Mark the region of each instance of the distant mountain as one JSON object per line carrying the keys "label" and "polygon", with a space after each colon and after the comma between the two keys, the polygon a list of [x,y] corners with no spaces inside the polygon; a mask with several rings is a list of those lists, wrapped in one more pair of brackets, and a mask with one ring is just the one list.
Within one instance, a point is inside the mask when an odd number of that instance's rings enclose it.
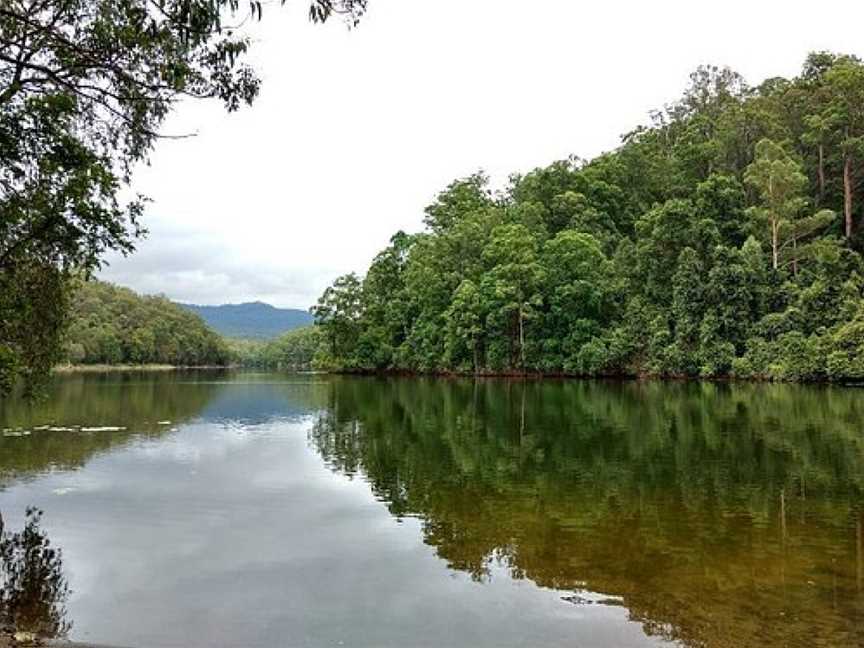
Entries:
{"label": "distant mountain", "polygon": [[311,324],[313,320],[312,315],[303,310],[278,308],[262,302],[247,303],[212,306],[185,304],[179,304],[198,315],[213,329],[225,337],[263,339],[274,338],[287,331]]}

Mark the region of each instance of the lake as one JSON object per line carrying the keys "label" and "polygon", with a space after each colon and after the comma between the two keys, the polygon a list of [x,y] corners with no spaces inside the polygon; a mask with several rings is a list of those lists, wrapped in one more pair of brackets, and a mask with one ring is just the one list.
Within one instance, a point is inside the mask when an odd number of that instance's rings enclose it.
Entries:
{"label": "lake", "polygon": [[62,552],[62,568],[72,592],[60,610],[74,640],[142,648],[244,646],[708,646],[864,646],[864,391],[855,388],[723,383],[398,379],[226,372],[58,375],[45,402],[32,406],[12,398],[0,403],[0,509],[10,530],[21,529],[29,505],[43,510],[42,529]]}

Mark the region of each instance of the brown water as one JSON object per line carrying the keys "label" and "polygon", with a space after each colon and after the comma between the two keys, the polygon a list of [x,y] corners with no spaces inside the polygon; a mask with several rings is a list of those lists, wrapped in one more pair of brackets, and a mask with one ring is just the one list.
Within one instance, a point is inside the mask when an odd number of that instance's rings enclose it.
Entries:
{"label": "brown water", "polygon": [[139,647],[209,646],[864,646],[864,393],[861,389],[738,384],[475,381],[319,377],[272,374],[180,373],[59,377],[48,400],[34,408],[13,399],[0,405],[0,508],[10,529],[21,529],[26,506],[43,509],[42,529],[63,552],[62,569],[71,590],[63,612],[73,639]]}

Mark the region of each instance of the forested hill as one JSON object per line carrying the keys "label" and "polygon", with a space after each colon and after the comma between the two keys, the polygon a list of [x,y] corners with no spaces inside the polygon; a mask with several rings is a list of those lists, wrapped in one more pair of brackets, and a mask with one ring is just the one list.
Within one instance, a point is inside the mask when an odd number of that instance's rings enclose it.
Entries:
{"label": "forested hill", "polygon": [[326,346],[319,351],[318,364],[347,369],[483,372],[534,372],[591,375],[731,376],[793,380],[864,379],[864,66],[856,57],[818,53],[809,56],[797,78],[771,78],[753,87],[732,70],[707,67],[696,70],[682,97],[625,136],[619,149],[587,162],[572,158],[513,177],[505,190],[493,193],[483,173],[452,182],[426,210],[425,231],[413,235],[398,233],[374,259],[366,276],[344,275],[325,291],[314,310]]}
{"label": "forested hill", "polygon": [[230,360],[230,354],[223,340],[196,315],[161,296],[140,296],[131,290],[100,281],[79,282],[72,291],[70,321],[64,345],[64,361],[76,364],[163,364],[185,366],[226,365]]}
{"label": "forested hill", "polygon": [[259,339],[272,339],[287,331],[312,324],[312,316],[306,311],[295,309],[284,309],[260,302],[211,306],[188,304],[179,305],[200,316],[211,327],[223,336],[234,338]]}

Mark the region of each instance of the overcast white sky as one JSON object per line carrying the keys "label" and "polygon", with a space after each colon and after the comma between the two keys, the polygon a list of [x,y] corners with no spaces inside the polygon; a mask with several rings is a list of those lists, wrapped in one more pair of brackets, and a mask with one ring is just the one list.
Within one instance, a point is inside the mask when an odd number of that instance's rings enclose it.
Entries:
{"label": "overcast white sky", "polygon": [[165,132],[197,132],[196,138],[160,142],[148,167],[138,171],[134,187],[152,198],[144,221],[151,233],[131,258],[113,258],[101,277],[146,293],[163,293],[176,300],[209,304],[261,300],[280,306],[307,308],[338,274],[363,271],[396,230],[416,231],[421,228],[422,210],[449,181],[482,168],[501,184],[510,172],[528,170],[574,153],[586,159],[617,146],[619,136],[647,120],[648,112],[680,96],[691,70],[703,62],[731,66],[754,85],[769,76],[795,76],[808,51],[824,49],[864,55],[864,4],[853,0],[727,0],[723,2],[582,0],[371,0],[368,14],[357,29],[349,31],[338,20],[322,27],[306,22],[307,0],[288,0],[284,9],[276,1],[265,7],[263,23],[255,27],[254,61],[264,83],[256,105],[228,115],[215,103],[186,103],[170,118]]}

